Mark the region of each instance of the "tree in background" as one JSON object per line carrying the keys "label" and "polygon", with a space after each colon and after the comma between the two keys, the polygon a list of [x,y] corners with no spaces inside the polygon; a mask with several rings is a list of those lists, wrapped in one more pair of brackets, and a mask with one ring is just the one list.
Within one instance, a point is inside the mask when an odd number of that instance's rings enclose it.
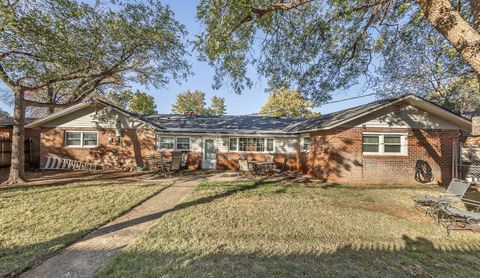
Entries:
{"label": "tree in background", "polygon": [[117,91],[111,91],[107,93],[106,98],[115,105],[131,112],[140,114],[149,115],[157,113],[154,98],[145,92],[141,92],[138,88],[134,94],[131,90]]}
{"label": "tree in background", "polygon": [[5,111],[0,108],[0,118],[5,117],[9,117],[10,116],[9,113]]}
{"label": "tree in background", "polygon": [[447,86],[439,90],[431,91],[426,97],[439,105],[464,116],[469,117],[480,114],[480,90],[478,89],[480,85],[478,78],[466,78],[460,77],[450,81]]}
{"label": "tree in background", "polygon": [[[286,86],[299,90],[309,99],[317,103],[328,101],[334,91],[347,88],[358,83],[360,79],[371,82],[376,72],[377,62],[383,60],[383,54],[391,50],[403,51],[397,44],[400,32],[405,28],[441,34],[440,39],[430,41],[431,46],[436,47],[447,44],[455,51],[448,51],[450,55],[461,59],[475,75],[480,75],[480,1],[418,0],[414,1],[402,0],[362,0],[340,1],[302,0],[283,1],[277,0],[230,1],[226,0],[202,0],[197,9],[197,17],[206,27],[204,32],[200,35],[196,45],[203,58],[216,68],[215,87],[220,87],[227,81],[238,94],[246,87],[251,87],[252,83],[247,74],[247,65],[256,64],[257,72],[268,78],[270,87],[275,88]],[[404,42],[412,46],[418,42],[415,50],[421,53],[426,45],[413,36]],[[381,70],[388,70],[393,74],[394,67],[380,63]],[[436,61],[430,61],[428,66],[436,66]],[[399,55],[396,62],[403,63]],[[399,53],[391,52],[393,58]]]}
{"label": "tree in background", "polygon": [[224,115],[226,112],[225,99],[217,96],[212,96],[211,100],[211,104],[209,108],[209,112],[208,113],[212,115]]}
{"label": "tree in background", "polygon": [[149,95],[145,92],[140,92],[138,89],[130,101],[129,105],[128,106],[128,110],[131,112],[146,115],[150,115],[155,114],[157,113],[156,108],[155,102],[153,97]]}
{"label": "tree in background", "polygon": [[187,114],[192,113],[196,115],[221,115],[225,114],[226,108],[224,103],[225,99],[220,97],[214,96],[212,98],[212,102],[210,107],[206,107],[205,97],[205,93],[201,91],[196,90],[194,91],[189,91],[183,92],[177,95],[176,102],[172,106],[172,113],[179,114]]}
{"label": "tree in background", "polygon": [[276,89],[270,92],[268,99],[261,109],[259,114],[268,116],[285,117],[313,117],[318,116],[321,114],[310,110],[319,106],[310,101],[306,100],[300,92],[284,87],[282,88]]}
{"label": "tree in background", "polygon": [[123,109],[128,110],[129,105],[134,95],[132,91],[131,90],[127,90],[119,91],[111,90],[113,91],[109,91],[106,95],[106,98],[113,104]]}
{"label": "tree in background", "polygon": [[16,183],[24,181],[24,152],[23,148],[24,134],[24,122],[26,107],[42,107],[48,109],[62,108],[82,101],[91,94],[103,93],[111,88],[120,89],[126,86],[128,82],[136,82],[157,87],[165,85],[171,78],[184,78],[189,72],[189,66],[184,58],[185,52],[184,39],[186,35],[185,27],[174,20],[172,12],[154,0],[146,2],[118,2],[114,5],[97,0],[93,5],[70,0],[31,1],[27,0],[11,1],[0,1],[0,79],[12,92],[14,107],[14,122],[11,165],[9,177],[6,183]]}

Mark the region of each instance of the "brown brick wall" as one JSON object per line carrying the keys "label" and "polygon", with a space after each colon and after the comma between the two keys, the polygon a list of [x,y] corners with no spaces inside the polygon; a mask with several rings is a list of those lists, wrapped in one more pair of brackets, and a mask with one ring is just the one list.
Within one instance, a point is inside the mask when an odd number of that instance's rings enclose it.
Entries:
{"label": "brown brick wall", "polygon": [[[416,183],[414,175],[416,162],[420,159],[427,161],[432,168],[435,182],[448,183],[451,178],[452,144],[459,141],[460,132],[456,130],[431,130],[409,129],[340,128],[328,131],[311,132],[312,143],[310,152],[300,154],[300,163],[303,171],[323,180],[330,182],[357,183]],[[397,132],[408,133],[408,156],[370,156],[362,154],[362,134],[364,132]]]}
{"label": "brown brick wall", "polygon": [[290,170],[298,170],[297,155],[296,153],[282,154],[278,153],[272,154],[265,153],[229,152],[224,153],[217,153],[217,170],[237,170],[239,166],[237,161],[242,157],[248,160],[265,161],[267,156],[273,155],[276,166],[281,166],[284,162],[285,157],[287,157]]}
{"label": "brown brick wall", "polygon": [[[145,165],[145,157],[158,157],[169,158],[175,154],[182,154],[179,152],[172,152],[164,151],[160,152],[156,151],[155,135],[153,131],[148,129],[133,129],[123,130],[120,144],[114,141],[110,141],[109,138],[115,138],[115,129],[78,128],[41,128],[41,143],[40,154],[42,167],[45,163],[45,154],[53,154],[64,158],[68,158],[88,162],[97,162],[105,165],[118,166],[125,165],[130,166]],[[98,131],[99,135],[99,146],[92,148],[70,147],[64,147],[64,137],[65,131]],[[202,153],[189,152],[187,163],[188,168],[192,170],[199,169],[201,162]]]}
{"label": "brown brick wall", "polygon": [[[123,130],[120,143],[108,140],[109,137],[115,138],[115,129],[77,128],[42,128],[40,138],[41,142],[40,151],[40,165],[44,166],[46,154],[54,154],[63,157],[88,162],[95,162],[113,166],[126,165],[132,166],[137,165],[144,165],[144,157],[155,155],[155,134],[149,129]],[[69,147],[64,147],[64,137],[65,131],[99,131],[99,146],[91,148]]]}

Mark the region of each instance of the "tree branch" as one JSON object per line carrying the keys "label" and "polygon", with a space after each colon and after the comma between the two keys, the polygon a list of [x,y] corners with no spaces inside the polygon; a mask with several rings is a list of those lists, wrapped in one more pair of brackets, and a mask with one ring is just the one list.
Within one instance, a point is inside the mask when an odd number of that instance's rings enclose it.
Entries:
{"label": "tree branch", "polygon": [[0,65],[0,78],[9,88],[14,89],[15,85],[15,83],[6,72],[1,64]]}

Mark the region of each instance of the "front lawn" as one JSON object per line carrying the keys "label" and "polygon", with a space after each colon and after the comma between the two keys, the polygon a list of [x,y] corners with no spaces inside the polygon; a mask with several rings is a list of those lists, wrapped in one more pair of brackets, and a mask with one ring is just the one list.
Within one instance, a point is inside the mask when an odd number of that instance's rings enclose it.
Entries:
{"label": "front lawn", "polygon": [[414,193],[410,187],[354,187],[342,186],[326,187],[287,183],[262,184],[248,183],[203,183],[171,212],[164,216],[142,236],[113,259],[98,275],[102,277],[173,276],[183,277],[218,276],[248,277],[259,276],[346,276],[370,277],[399,276],[441,277],[448,276],[473,277],[480,273],[480,235],[469,232],[458,232],[448,237],[445,229],[436,225],[432,220],[413,208],[411,197]]}
{"label": "front lawn", "polygon": [[31,266],[37,264],[63,247],[78,240],[94,229],[115,218],[142,201],[160,191],[166,185],[158,184],[140,184],[122,183],[114,181],[94,182],[73,183],[65,185],[31,187],[14,189],[0,188],[0,277],[16,274]]}

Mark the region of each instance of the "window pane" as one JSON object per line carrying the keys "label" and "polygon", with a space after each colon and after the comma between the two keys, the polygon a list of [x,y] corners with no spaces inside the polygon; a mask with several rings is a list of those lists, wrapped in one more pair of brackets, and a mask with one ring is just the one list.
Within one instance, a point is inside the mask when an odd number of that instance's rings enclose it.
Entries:
{"label": "window pane", "polygon": [[177,150],[190,150],[190,139],[188,138],[177,138]]}
{"label": "window pane", "polygon": [[66,146],[80,146],[81,144],[81,133],[79,132],[66,132]]}
{"label": "window pane", "polygon": [[385,145],[384,148],[384,152],[393,153],[400,153],[401,151],[401,146],[399,145]]}
{"label": "window pane", "polygon": [[367,144],[363,144],[363,152],[379,152],[379,145],[375,145],[373,144],[369,145]]}
{"label": "window pane", "polygon": [[255,138],[257,143],[256,144],[256,151],[261,152],[265,151],[264,150],[264,139],[262,138]]}
{"label": "window pane", "polygon": [[83,145],[86,146],[96,146],[97,144],[97,133],[84,133],[83,136]]}
{"label": "window pane", "polygon": [[274,151],[274,139],[267,139],[267,151],[271,152]]}
{"label": "window pane", "polygon": [[384,143],[387,144],[400,144],[401,140],[401,136],[384,136]]}
{"label": "window pane", "polygon": [[379,142],[379,136],[377,135],[365,135],[367,136],[363,136],[363,142],[365,143],[378,144]]}
{"label": "window pane", "polygon": [[172,137],[161,137],[160,142],[160,148],[165,149],[173,149],[174,145],[174,138]]}
{"label": "window pane", "polygon": [[239,138],[239,151],[246,151],[247,142],[247,138]]}
{"label": "window pane", "polygon": [[310,137],[304,137],[303,140],[303,144],[302,148],[305,152],[306,151],[309,149],[310,141]]}
{"label": "window pane", "polygon": [[253,152],[256,150],[256,146],[257,146],[256,142],[256,138],[248,138],[247,142],[247,146],[246,151]]}
{"label": "window pane", "polygon": [[229,145],[229,151],[236,151],[237,149],[237,138],[230,138]]}

